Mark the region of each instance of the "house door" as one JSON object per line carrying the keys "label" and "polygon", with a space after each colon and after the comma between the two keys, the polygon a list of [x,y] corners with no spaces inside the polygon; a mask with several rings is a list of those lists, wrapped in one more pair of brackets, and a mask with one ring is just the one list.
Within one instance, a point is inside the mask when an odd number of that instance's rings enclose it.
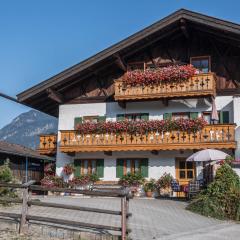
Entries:
{"label": "house door", "polygon": [[186,162],[186,158],[176,158],[176,179],[179,181],[180,185],[184,185],[188,184],[188,182],[194,179],[195,179],[196,175],[196,167],[194,162]]}

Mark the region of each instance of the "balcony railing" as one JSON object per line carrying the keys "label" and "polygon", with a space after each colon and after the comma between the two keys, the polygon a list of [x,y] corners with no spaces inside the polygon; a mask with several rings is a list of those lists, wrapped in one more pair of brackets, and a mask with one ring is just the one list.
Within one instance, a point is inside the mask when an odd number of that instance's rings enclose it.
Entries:
{"label": "balcony railing", "polygon": [[190,133],[178,131],[166,132],[152,132],[146,135],[132,135],[125,133],[121,135],[111,134],[87,134],[83,135],[74,130],[66,131],[67,130],[61,131],[61,137],[60,150],[63,152],[84,152],[107,151],[117,151],[160,150],[187,149],[203,149],[205,148],[232,149],[236,148],[235,137],[235,124],[219,124],[217,125],[207,125],[202,130],[195,133]]}
{"label": "balcony railing", "polygon": [[210,96],[214,96],[216,93],[216,82],[214,73],[207,73],[203,74],[198,74],[191,77],[188,81],[181,83],[164,83],[152,86],[125,86],[121,78],[115,81],[115,100],[130,100],[153,99],[167,98],[182,97],[189,97]]}
{"label": "balcony railing", "polygon": [[47,155],[54,155],[56,153],[57,149],[57,135],[55,134],[47,134],[45,135],[40,135],[40,141],[38,151],[40,154]]}

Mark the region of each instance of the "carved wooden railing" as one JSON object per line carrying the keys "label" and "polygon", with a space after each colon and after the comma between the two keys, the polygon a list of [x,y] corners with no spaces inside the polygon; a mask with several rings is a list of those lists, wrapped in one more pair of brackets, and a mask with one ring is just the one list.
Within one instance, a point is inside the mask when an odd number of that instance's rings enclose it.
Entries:
{"label": "carved wooden railing", "polygon": [[112,134],[87,134],[83,135],[74,130],[66,131],[67,130],[61,131],[61,137],[60,150],[63,152],[83,152],[106,151],[152,150],[161,150],[184,149],[194,149],[215,148],[222,149],[220,148],[233,149],[236,147],[235,138],[235,124],[218,124],[216,125],[207,125],[202,130],[195,133],[189,133],[180,131],[164,132],[151,132],[146,135],[132,135],[125,133],[120,135]]}
{"label": "carved wooden railing", "polygon": [[55,134],[46,134],[44,135],[40,135],[40,141],[38,151],[40,154],[51,155],[55,154],[57,150],[57,135]]}
{"label": "carved wooden railing", "polygon": [[215,96],[216,92],[216,78],[214,73],[206,73],[204,74],[199,74],[195,75],[185,82],[181,83],[164,83],[151,86],[126,86],[121,78],[115,81],[115,100],[128,100],[149,99],[181,97],[211,96]]}

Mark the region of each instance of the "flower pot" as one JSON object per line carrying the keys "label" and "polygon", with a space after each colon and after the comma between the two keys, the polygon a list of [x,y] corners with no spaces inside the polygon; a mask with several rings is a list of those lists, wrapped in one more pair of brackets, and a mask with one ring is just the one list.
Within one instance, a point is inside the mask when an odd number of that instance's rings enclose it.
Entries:
{"label": "flower pot", "polygon": [[165,188],[161,188],[160,191],[160,196],[166,197],[170,197],[171,195],[171,188],[169,187]]}
{"label": "flower pot", "polygon": [[140,186],[138,187],[130,187],[130,191],[131,191],[133,197],[139,197],[144,196],[144,192],[142,187]]}
{"label": "flower pot", "polygon": [[153,194],[153,192],[151,191],[147,191],[146,194],[147,197],[152,198]]}

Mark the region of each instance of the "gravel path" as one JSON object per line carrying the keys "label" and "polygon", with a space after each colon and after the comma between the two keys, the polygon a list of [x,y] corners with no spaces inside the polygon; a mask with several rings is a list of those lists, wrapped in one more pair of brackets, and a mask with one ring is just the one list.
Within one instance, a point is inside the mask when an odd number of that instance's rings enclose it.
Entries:
{"label": "gravel path", "polygon": [[[130,201],[130,211],[133,215],[130,219],[129,226],[132,230],[130,236],[133,240],[164,239],[168,240],[173,239],[177,239],[181,240],[186,239],[221,239],[232,240],[239,239],[240,233],[240,225],[235,223],[217,220],[198,215],[185,210],[186,203],[172,200],[144,199],[134,199]],[[35,207],[31,207],[30,214],[34,215],[51,217],[69,220],[74,220],[105,225],[120,226],[120,217],[111,215],[81,212],[51,208]],[[90,207],[94,207],[115,210],[120,210],[120,199],[106,198],[58,197],[48,197],[46,198],[41,198],[41,201],[60,203]],[[10,207],[11,212],[20,212],[20,206]],[[4,210],[9,211],[9,208]]]}

